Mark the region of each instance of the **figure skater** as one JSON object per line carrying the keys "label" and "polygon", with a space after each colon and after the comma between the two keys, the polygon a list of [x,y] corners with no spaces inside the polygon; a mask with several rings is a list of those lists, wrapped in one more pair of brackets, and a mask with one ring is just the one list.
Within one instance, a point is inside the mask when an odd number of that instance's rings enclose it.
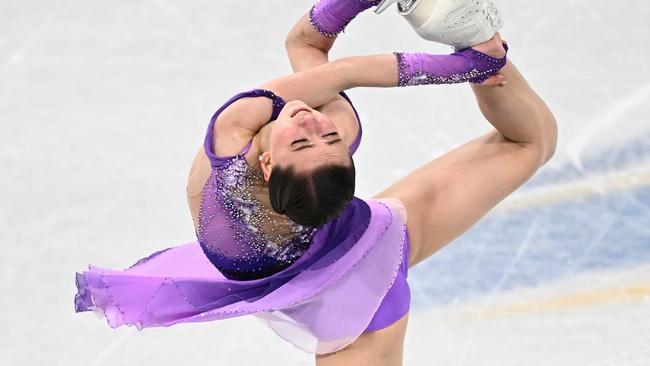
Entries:
{"label": "figure skater", "polygon": [[[496,31],[501,23],[497,10],[489,1],[418,0],[398,3],[398,11],[414,26],[440,30],[436,39],[457,48],[451,55],[396,52],[388,54],[348,57],[329,62],[327,54],[337,36],[356,15],[380,2],[361,0],[321,0],[293,26],[285,42],[294,73],[268,82],[255,89],[235,95],[218,110],[209,122],[203,146],[191,167],[187,193],[198,240],[169,248],[145,257],[123,271],[92,267],[77,276],[76,312],[92,310],[105,316],[110,326],[131,325],[141,328],[222,319],[250,314],[256,316],[279,335],[304,351],[315,353],[316,365],[401,365],[410,299],[407,277],[408,270],[460,235],[524,182],[554,154],[557,126],[551,113],[506,56],[507,48]],[[482,112],[495,129],[464,144],[423,166],[368,200],[354,197],[354,153],[361,139],[361,126],[355,109],[343,91],[356,87],[395,87],[469,82]],[[435,21],[419,22],[427,11]]]}

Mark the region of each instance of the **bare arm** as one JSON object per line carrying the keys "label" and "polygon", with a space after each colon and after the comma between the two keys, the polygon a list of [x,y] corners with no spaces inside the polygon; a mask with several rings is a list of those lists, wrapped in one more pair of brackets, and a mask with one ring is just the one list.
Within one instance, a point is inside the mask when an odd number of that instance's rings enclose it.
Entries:
{"label": "bare arm", "polygon": [[[294,72],[299,71],[328,62],[328,53],[339,36],[329,37],[325,36],[315,29],[310,21],[309,10],[296,22],[285,39],[285,46]],[[345,19],[349,16],[355,14],[360,14],[353,11],[352,13],[340,14],[334,16],[339,19]],[[318,22],[322,13],[318,11],[318,5],[315,5],[315,20]],[[367,0],[367,6],[370,7],[375,0]],[[362,12],[366,10],[356,7],[357,10]],[[347,0],[341,0],[344,4]],[[330,13],[330,16],[334,15]]]}
{"label": "bare arm", "polygon": [[[396,87],[398,80],[397,61],[394,54],[381,54],[380,55],[347,57],[320,65],[261,84],[258,88],[268,89],[280,96],[288,102],[292,100],[301,100],[311,107],[316,108],[337,97],[339,92],[356,87]],[[272,107],[271,99],[266,98],[244,98],[235,102],[220,114],[216,125],[227,131],[225,135],[239,134],[244,139],[248,139],[256,134],[266,123],[271,115]]]}
{"label": "bare arm", "polygon": [[261,85],[262,88],[270,89],[288,101],[296,99],[300,99],[312,107],[317,107],[338,94],[341,91],[357,87],[397,87],[398,78],[397,61],[395,55],[388,53],[375,55],[346,57],[279,78],[270,81]]}
{"label": "bare arm", "polygon": [[329,52],[338,37],[326,37],[319,33],[309,22],[309,13],[307,12],[295,24],[288,34],[285,40],[285,46],[293,71],[297,72],[329,62]]}
{"label": "bare arm", "polygon": [[[309,21],[309,10],[299,18],[287,35],[285,41],[285,46],[293,71],[297,73],[316,67],[322,68],[317,71],[282,80],[276,79],[261,86],[273,90],[287,100],[300,99],[312,107],[327,111],[331,114],[336,114],[343,118],[357,119],[347,101],[337,93],[352,87],[353,80],[345,80],[348,75],[363,71],[363,60],[358,59],[353,61],[346,59],[336,61],[329,67],[321,67],[330,63],[328,54],[338,37],[326,37],[316,30]],[[375,64],[375,68],[393,68],[395,80],[385,80],[377,85],[367,85],[371,86],[397,86],[397,63],[393,54],[385,55],[383,64]],[[324,92],[312,100],[304,93],[305,89],[314,89],[315,85]],[[253,122],[248,124],[247,129],[252,132],[256,130],[257,125]],[[327,82],[333,82],[337,85],[332,88],[328,88]],[[386,69],[376,74],[386,74]],[[306,84],[300,84],[304,79]],[[364,82],[364,80],[358,80],[355,82]],[[285,83],[294,84],[290,86]]]}

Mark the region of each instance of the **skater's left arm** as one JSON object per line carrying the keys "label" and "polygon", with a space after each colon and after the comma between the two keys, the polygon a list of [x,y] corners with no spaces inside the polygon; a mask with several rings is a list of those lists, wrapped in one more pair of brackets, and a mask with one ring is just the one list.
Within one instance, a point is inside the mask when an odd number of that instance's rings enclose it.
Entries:
{"label": "skater's left arm", "polygon": [[[310,15],[308,10],[295,24],[288,34],[285,40],[285,46],[290,63],[294,72],[299,72],[314,67],[329,63],[329,52],[338,37],[327,37],[316,30],[310,21]],[[345,136],[352,138],[357,136],[359,125],[356,115],[349,102],[339,94],[337,94],[316,109],[338,123],[340,127],[346,131]]]}
{"label": "skater's left arm", "polygon": [[294,73],[328,62],[328,53],[340,33],[344,31],[348,24],[363,12],[376,5],[379,0],[311,0],[315,1],[314,5],[301,17],[290,31],[285,41],[285,45]]}
{"label": "skater's left arm", "polygon": [[295,24],[288,34],[285,40],[285,46],[293,71],[297,72],[329,62],[328,54],[334,43],[337,37],[326,37],[321,34],[310,24],[309,17],[309,12],[306,12]]}

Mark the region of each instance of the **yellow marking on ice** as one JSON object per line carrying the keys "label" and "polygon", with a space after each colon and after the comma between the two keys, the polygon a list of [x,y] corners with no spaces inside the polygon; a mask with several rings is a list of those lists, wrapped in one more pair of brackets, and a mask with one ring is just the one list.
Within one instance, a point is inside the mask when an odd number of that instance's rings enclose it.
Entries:
{"label": "yellow marking on ice", "polygon": [[616,192],[650,186],[650,167],[646,166],[643,166],[600,175],[588,176],[580,180],[549,185],[530,189],[514,193],[503,201],[493,209],[493,212],[506,212],[527,209],[559,203],[589,199],[594,196],[603,195]]}
{"label": "yellow marking on ice", "polygon": [[489,307],[481,311],[474,312],[467,317],[472,319],[479,319],[492,318],[513,315],[523,315],[555,310],[565,310],[584,306],[597,305],[614,302],[640,300],[650,302],[650,284],[641,284],[622,288],[601,289],[587,292],[576,293],[550,298],[527,302],[519,304],[507,305],[496,307]]}

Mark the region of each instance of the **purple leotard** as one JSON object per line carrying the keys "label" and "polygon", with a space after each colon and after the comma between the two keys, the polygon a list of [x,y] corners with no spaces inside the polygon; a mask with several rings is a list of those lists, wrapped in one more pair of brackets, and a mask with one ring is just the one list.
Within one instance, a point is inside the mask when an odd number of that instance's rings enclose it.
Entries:
{"label": "purple leotard", "polygon": [[[202,223],[209,226],[200,229],[199,240],[167,248],[140,260],[125,270],[106,269],[90,265],[88,270],[76,274],[75,311],[94,311],[104,316],[111,328],[127,325],[140,328],[166,326],[184,322],[202,322],[253,314],[281,337],[304,351],[319,354],[334,352],[350,344],[362,333],[384,328],[408,313],[411,292],[406,281],[409,246],[404,208],[398,200],[363,200],[355,197],[339,216],[311,233],[307,247],[303,249],[299,232],[276,230],[289,245],[287,250],[275,250],[272,244],[255,241],[266,245],[244,252],[235,252],[235,243],[244,244],[243,238],[252,238],[250,230],[256,227],[270,228],[255,222],[250,225],[241,221],[228,231],[223,217],[209,221],[208,216],[216,213],[204,207]],[[246,178],[247,167],[238,163],[244,156],[219,157],[211,156],[215,179],[232,180],[229,184]],[[259,192],[249,189],[254,195],[248,196],[235,189],[232,204],[242,210],[229,211],[256,217],[251,203]],[[275,100],[273,118],[283,105],[280,98],[265,90],[252,90],[233,97],[220,111],[239,97],[268,97]],[[238,239],[229,243],[231,251],[222,251],[221,256],[207,255],[219,241],[210,239],[221,234]],[[209,180],[205,187],[218,189],[211,191],[214,201],[204,202],[204,206],[220,204],[219,186],[212,186]],[[242,265],[248,265],[254,278],[241,280],[225,277],[245,276]],[[359,143],[362,129],[350,149],[353,154]],[[221,175],[230,167],[238,167],[232,176]],[[221,233],[209,225],[224,225]],[[240,221],[244,216],[237,216],[231,216]],[[297,234],[288,237],[287,232]]]}
{"label": "purple leotard", "polygon": [[[272,113],[268,122],[275,120],[285,104],[284,100],[269,90],[255,89],[232,96],[214,115],[208,126],[204,142],[205,152],[211,162],[212,170],[203,190],[199,214],[197,236],[206,255],[210,260],[228,279],[247,280],[261,278],[271,275],[289,266],[306,251],[317,229],[302,226],[273,211],[268,202],[268,186],[261,171],[250,168],[244,156],[251,147],[252,139],[237,155],[225,157],[217,156],[214,151],[214,125],[220,113],[238,99],[246,97],[266,97],[272,100]],[[354,154],[360,142],[362,132],[360,127],[354,142],[349,148],[350,154]]]}
{"label": "purple leotard", "polygon": [[[210,261],[229,279],[247,280],[266,277],[291,265],[307,249],[316,229],[306,228],[286,220],[282,220],[281,216],[263,208],[255,197],[256,194],[269,195],[265,185],[258,188],[256,193],[252,192],[256,180],[263,180],[261,172],[251,173],[244,156],[251,147],[252,139],[237,156],[219,157],[214,152],[214,125],[219,114],[232,103],[240,98],[264,96],[272,100],[272,114],[268,122],[275,120],[285,104],[284,100],[269,90],[255,89],[250,91],[237,94],[215,113],[208,126],[204,143],[205,151],[213,167],[211,175],[204,188],[199,218],[198,240]],[[385,298],[366,331],[376,330],[386,327],[409,311],[410,293],[406,280],[407,270],[407,256],[405,256],[395,283]],[[352,155],[357,149],[361,140],[362,130],[358,113],[345,93],[341,93],[350,103],[359,122],[359,132],[349,150]],[[282,228],[272,224],[268,221],[282,221],[282,225],[290,225],[294,235],[278,235]],[[272,238],[266,231],[277,233]],[[408,255],[408,241],[406,245]]]}

